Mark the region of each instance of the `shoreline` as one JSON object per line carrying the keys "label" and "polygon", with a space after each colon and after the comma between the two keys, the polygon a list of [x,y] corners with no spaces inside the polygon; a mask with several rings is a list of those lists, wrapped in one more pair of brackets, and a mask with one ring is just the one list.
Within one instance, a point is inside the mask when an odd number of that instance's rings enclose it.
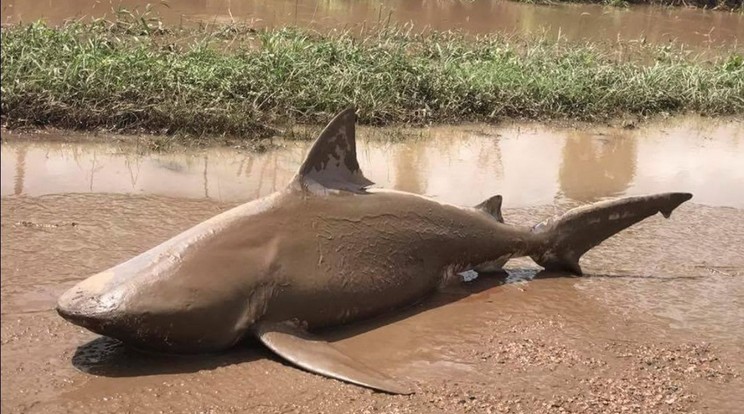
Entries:
{"label": "shoreline", "polygon": [[[99,129],[79,130],[52,126],[8,128],[0,125],[0,134],[2,144],[27,143],[44,143],[85,144],[112,143],[116,145],[133,146],[144,152],[166,152],[186,150],[231,147],[237,150],[260,153],[280,149],[288,142],[313,142],[326,124],[320,123],[293,123],[278,123],[272,127],[273,133],[266,136],[204,135],[193,135],[177,133],[168,135],[153,133],[146,131],[120,131]],[[659,127],[663,125],[688,121],[716,124],[742,124],[744,117],[737,115],[707,116],[690,112],[670,115],[666,114],[643,117],[621,117],[592,121],[565,119],[534,120],[514,118],[491,122],[467,121],[417,125],[398,123],[383,125],[357,125],[358,131],[374,141],[394,143],[420,139],[424,139],[434,131],[449,129],[459,130],[502,129],[517,127],[557,129],[571,129],[581,131],[598,131],[602,134],[609,130],[631,132],[639,129]]]}

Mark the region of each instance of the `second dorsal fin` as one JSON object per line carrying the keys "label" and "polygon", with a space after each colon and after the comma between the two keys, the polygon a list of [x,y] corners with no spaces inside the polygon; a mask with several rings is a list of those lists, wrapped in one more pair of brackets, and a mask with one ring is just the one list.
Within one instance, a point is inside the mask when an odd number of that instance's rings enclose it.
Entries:
{"label": "second dorsal fin", "polygon": [[321,133],[313,145],[302,165],[295,179],[306,188],[319,185],[327,189],[331,189],[355,192],[362,192],[365,187],[374,184],[364,176],[358,164],[356,149],[355,132],[356,115],[354,108],[348,108],[335,116]]}

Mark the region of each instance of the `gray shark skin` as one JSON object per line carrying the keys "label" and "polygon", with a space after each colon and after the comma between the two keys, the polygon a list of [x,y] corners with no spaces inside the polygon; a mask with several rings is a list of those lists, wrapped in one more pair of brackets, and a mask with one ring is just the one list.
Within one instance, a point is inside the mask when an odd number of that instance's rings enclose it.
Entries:
{"label": "gray shark skin", "polygon": [[348,109],[337,115],[320,135],[295,178],[284,190],[226,211],[125,262],[83,280],[58,298],[57,313],[72,323],[139,348],[178,353],[199,353],[223,350],[252,335],[284,359],[306,370],[385,392],[407,394],[411,388],[350,357],[310,333],[313,329],[343,324],[367,318],[417,302],[462,271],[499,267],[512,257],[527,256],[549,269],[580,273],[579,256],[617,232],[658,212],[668,217],[677,206],[692,197],[688,193],[670,193],[622,199],[581,207],[530,228],[503,224],[500,196],[495,196],[472,208],[442,203],[417,194],[368,188],[372,183],[361,172],[356,155],[354,109]]}

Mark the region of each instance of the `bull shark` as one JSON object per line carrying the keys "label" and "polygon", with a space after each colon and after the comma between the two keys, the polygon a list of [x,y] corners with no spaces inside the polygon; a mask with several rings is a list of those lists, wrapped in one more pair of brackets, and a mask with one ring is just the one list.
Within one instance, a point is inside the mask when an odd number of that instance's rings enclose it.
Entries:
{"label": "bull shark", "polygon": [[668,217],[675,208],[692,197],[689,193],[668,193],[619,199],[583,206],[533,226],[506,225],[501,214],[502,197],[497,195],[475,206],[456,206],[413,193],[369,188],[373,183],[364,176],[358,164],[355,137],[356,112],[351,107],[338,114],[319,135],[293,180],[282,190],[217,215],[139,255],[81,281],[58,298],[57,311],[65,320],[99,334],[115,338],[133,347],[171,353],[209,353],[230,348],[243,338],[254,337],[283,359],[308,371],[395,395],[412,393],[411,387],[350,356],[311,333],[319,328],[340,325],[371,317],[416,303],[462,272],[500,269],[510,258],[528,256],[545,269],[582,274],[579,259],[585,252],[618,232],[659,212]]}

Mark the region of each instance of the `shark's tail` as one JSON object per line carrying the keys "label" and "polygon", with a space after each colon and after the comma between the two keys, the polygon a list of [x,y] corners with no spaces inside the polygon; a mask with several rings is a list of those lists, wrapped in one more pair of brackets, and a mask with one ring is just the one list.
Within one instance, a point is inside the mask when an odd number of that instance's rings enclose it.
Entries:
{"label": "shark's tail", "polygon": [[597,203],[573,209],[562,215],[547,220],[534,226],[531,231],[542,240],[529,255],[534,261],[548,270],[568,271],[578,274],[583,273],[578,262],[583,254],[609,237],[638,222],[659,212],[668,218],[675,208],[693,197],[688,193],[665,193],[653,195],[625,198]]}

